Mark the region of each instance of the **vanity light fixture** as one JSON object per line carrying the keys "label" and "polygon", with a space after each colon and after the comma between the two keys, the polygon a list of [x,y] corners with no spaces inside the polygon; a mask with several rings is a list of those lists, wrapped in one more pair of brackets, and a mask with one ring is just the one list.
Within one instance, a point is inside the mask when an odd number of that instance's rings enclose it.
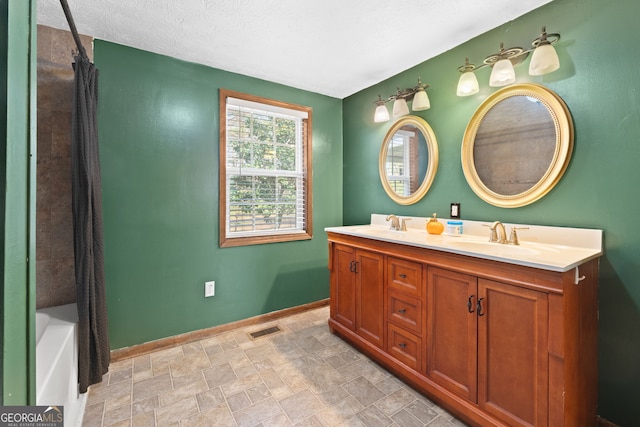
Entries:
{"label": "vanity light fixture", "polygon": [[[530,62],[529,73],[531,75],[542,75],[547,74],[559,69],[560,65],[558,56],[556,51],[552,44],[560,38],[559,34],[554,34],[548,35],[544,26],[541,36],[533,41],[534,51]],[[548,38],[550,36],[558,36],[550,41]]]}
{"label": "vanity light fixture", "polygon": [[492,67],[492,71],[490,75],[489,84],[492,87],[499,87],[508,85],[514,83],[516,78],[514,68],[509,56],[516,55],[517,49],[513,49],[505,50],[503,44],[501,43],[498,55],[497,60]]}
{"label": "vanity light fixture", "polygon": [[376,106],[374,117],[374,120],[376,123],[381,122],[387,122],[390,118],[389,112],[385,104],[387,102],[382,99],[379,94],[379,99],[375,102]]}
{"label": "vanity light fixture", "polygon": [[550,73],[556,70],[560,67],[558,56],[552,44],[560,40],[560,34],[556,33],[548,34],[543,26],[541,35],[532,41],[532,47],[526,50],[520,47],[513,47],[506,49],[501,42],[499,52],[486,57],[481,65],[477,66],[470,64],[467,57],[464,65],[458,67],[458,71],[462,73],[458,82],[457,91],[457,96],[468,96],[479,92],[479,86],[474,71],[488,66],[492,67],[489,83],[492,87],[506,86],[515,82],[515,73],[514,66],[522,62],[528,57],[529,53],[533,52],[529,68],[529,75],[542,75]]}
{"label": "vanity light fixture", "polygon": [[411,110],[416,111],[426,110],[430,108],[430,101],[426,91],[429,85],[422,83],[419,77],[418,83],[415,87],[404,89],[397,88],[396,94],[389,97],[385,100],[379,95],[377,100],[374,102],[376,106],[374,117],[376,123],[388,121],[390,118],[389,111],[386,106],[387,102],[393,101],[392,114],[394,118],[400,117],[409,114],[408,102],[412,102]]}
{"label": "vanity light fixture", "polygon": [[457,96],[467,96],[475,94],[479,92],[479,84],[474,72],[475,67],[469,62],[467,57],[465,60],[465,65],[458,68],[462,73],[461,77],[460,77],[457,89]]}
{"label": "vanity light fixture", "polygon": [[393,110],[392,114],[394,118],[400,117],[409,114],[409,109],[407,104],[406,97],[401,94],[399,87],[396,96],[395,94],[395,99],[393,103]]}

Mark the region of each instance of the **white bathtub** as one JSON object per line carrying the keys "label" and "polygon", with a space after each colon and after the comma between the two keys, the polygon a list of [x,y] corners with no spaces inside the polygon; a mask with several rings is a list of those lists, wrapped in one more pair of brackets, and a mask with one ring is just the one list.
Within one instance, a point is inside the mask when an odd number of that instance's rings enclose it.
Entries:
{"label": "white bathtub", "polygon": [[86,399],[86,394],[79,394],[77,380],[77,359],[78,355],[77,346],[77,311],[76,304],[65,305],[38,310],[36,314],[36,404],[50,406],[64,406],[64,413],[65,427],[75,427],[81,425]]}

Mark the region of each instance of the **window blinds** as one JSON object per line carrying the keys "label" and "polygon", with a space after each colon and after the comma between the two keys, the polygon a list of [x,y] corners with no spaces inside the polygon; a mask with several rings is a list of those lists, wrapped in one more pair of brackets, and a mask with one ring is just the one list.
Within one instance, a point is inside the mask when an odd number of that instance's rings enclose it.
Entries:
{"label": "window blinds", "polygon": [[307,116],[307,112],[228,97],[227,102],[226,154],[227,196],[226,229],[229,237],[239,237],[301,232],[305,230],[305,187],[304,136]]}

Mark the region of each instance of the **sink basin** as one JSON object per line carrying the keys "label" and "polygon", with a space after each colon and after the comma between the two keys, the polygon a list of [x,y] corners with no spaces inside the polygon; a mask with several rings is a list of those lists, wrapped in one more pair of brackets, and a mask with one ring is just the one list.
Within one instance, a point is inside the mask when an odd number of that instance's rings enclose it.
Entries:
{"label": "sink basin", "polygon": [[461,250],[473,252],[478,252],[501,256],[528,255],[539,255],[543,250],[547,252],[548,248],[534,248],[517,245],[511,245],[485,241],[456,239],[450,239],[449,241],[443,242],[444,246],[447,246]]}
{"label": "sink basin", "polygon": [[[546,245],[535,246],[527,242],[527,246],[502,244],[497,243],[470,237],[430,236],[428,238],[426,233],[413,230],[411,231],[402,231],[390,230],[389,228],[376,226],[355,226],[351,230],[357,234],[364,236],[409,244],[414,243],[435,243],[444,248],[449,248],[453,250],[476,254],[482,254],[501,257],[519,257],[553,253],[558,251]],[[438,240],[429,240],[430,238]]]}
{"label": "sink basin", "polygon": [[398,242],[424,242],[426,233],[413,230],[409,231],[404,231],[392,230],[387,227],[371,226],[357,226],[350,229],[352,231],[360,235],[369,236],[375,238],[381,238],[391,240]]}
{"label": "sink basin", "polygon": [[393,236],[400,237],[407,232],[405,232],[383,228],[367,226],[366,227],[356,228],[355,231],[365,234],[375,235],[382,236]]}

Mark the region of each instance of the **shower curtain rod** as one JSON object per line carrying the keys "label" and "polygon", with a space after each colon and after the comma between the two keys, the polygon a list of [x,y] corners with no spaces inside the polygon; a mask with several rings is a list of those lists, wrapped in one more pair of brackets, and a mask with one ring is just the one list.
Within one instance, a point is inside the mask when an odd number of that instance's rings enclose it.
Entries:
{"label": "shower curtain rod", "polygon": [[60,2],[71,31],[79,52],[83,58],[88,58],[86,51],[82,44],[78,33],[75,24],[74,20],[68,5],[67,0],[60,0]]}

